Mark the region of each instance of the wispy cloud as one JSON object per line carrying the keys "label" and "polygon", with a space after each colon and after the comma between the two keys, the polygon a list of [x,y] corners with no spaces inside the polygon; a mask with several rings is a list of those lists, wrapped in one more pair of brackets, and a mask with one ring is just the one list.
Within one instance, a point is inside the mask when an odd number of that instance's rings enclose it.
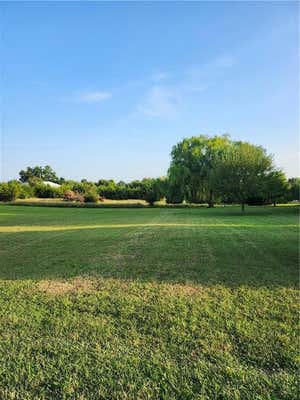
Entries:
{"label": "wispy cloud", "polygon": [[232,56],[228,54],[223,54],[201,65],[190,67],[177,76],[171,75],[167,72],[159,72],[152,75],[150,80],[152,83],[145,92],[143,98],[137,106],[134,113],[142,114],[153,117],[168,118],[172,118],[179,114],[190,101],[194,101],[195,97],[208,90],[210,86],[214,86],[218,80],[226,74],[226,71],[236,64],[237,60]]}
{"label": "wispy cloud", "polygon": [[104,101],[109,99],[112,97],[112,93],[111,92],[103,91],[91,91],[89,92],[84,92],[78,95],[76,99],[78,102],[87,103],[96,103]]}
{"label": "wispy cloud", "polygon": [[180,93],[173,88],[163,86],[155,85],[149,89],[144,98],[141,104],[137,106],[137,111],[146,115],[156,117],[170,117],[174,115],[177,111],[180,103]]}

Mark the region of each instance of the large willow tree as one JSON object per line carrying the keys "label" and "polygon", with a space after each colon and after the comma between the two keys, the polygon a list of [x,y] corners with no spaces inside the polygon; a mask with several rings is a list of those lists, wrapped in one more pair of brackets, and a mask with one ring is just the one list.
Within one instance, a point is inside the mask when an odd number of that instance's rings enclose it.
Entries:
{"label": "large willow tree", "polygon": [[186,138],[173,147],[171,154],[172,158],[171,164],[168,172],[170,185],[178,188],[186,201],[192,203],[207,202],[211,208],[214,203],[217,194],[214,185],[214,171],[219,161],[228,150],[232,144],[228,135],[210,137],[203,135]]}
{"label": "large willow tree", "polygon": [[276,170],[271,156],[267,154],[265,149],[260,146],[253,145],[247,142],[232,141],[228,135],[210,137],[202,135],[196,137],[186,138],[173,147],[171,154],[172,158],[171,164],[168,172],[170,185],[176,187],[186,201],[191,203],[206,202],[212,207],[217,198],[242,204],[242,210],[248,198],[258,193],[267,196],[267,191],[273,191],[275,177],[281,176],[282,172]]}

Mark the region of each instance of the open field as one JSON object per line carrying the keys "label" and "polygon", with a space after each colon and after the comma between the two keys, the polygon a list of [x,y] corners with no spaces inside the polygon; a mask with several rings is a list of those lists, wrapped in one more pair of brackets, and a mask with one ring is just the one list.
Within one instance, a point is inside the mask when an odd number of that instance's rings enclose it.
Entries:
{"label": "open field", "polygon": [[199,208],[85,209],[9,206],[0,205],[0,399],[242,399],[297,399],[297,364],[299,360],[298,303],[298,207],[249,207],[243,216],[238,207],[207,209]]}

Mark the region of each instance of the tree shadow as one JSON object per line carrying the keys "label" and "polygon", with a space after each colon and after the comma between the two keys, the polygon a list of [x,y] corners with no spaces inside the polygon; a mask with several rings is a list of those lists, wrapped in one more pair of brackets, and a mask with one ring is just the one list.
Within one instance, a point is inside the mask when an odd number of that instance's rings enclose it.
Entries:
{"label": "tree shadow", "polygon": [[297,228],[293,226],[258,226],[250,228],[246,226],[216,226],[211,223],[211,228],[195,226],[195,227],[155,226],[139,228],[99,227],[72,230],[67,227],[63,230],[1,233],[1,246],[0,279],[7,280],[30,279],[38,280],[59,279],[67,279],[79,276],[88,276],[148,282],[179,283],[199,284],[208,286],[221,285],[228,287],[248,286],[253,287],[287,287],[294,288],[298,286],[298,263],[299,257]]}

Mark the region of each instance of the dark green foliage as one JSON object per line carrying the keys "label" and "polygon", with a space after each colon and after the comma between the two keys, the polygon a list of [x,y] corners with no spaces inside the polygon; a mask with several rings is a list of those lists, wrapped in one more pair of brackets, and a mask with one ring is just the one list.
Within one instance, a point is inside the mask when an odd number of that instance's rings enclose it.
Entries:
{"label": "dark green foliage", "polygon": [[246,201],[246,204],[252,206],[261,206],[266,204],[266,201],[264,197],[260,196],[250,196],[252,197],[248,197]]}
{"label": "dark green foliage", "polygon": [[210,137],[203,135],[195,137],[187,138],[177,144],[173,148],[171,153],[172,159],[168,174],[171,184],[180,187],[180,191],[183,195],[186,201],[192,203],[202,203],[206,202],[212,207],[216,199],[216,192],[214,176],[216,165],[222,156],[232,144],[232,143],[227,135]]}
{"label": "dark green foliage", "polygon": [[62,197],[62,192],[60,188],[58,187],[53,187],[49,185],[42,184],[38,184],[34,186],[34,192],[36,197],[41,198],[58,198]]}
{"label": "dark green foliage", "polygon": [[270,172],[266,177],[263,192],[267,203],[273,203],[275,207],[277,202],[282,202],[286,201],[288,189],[288,183],[285,176],[283,172],[279,170],[275,170]]}
{"label": "dark green foliage", "polygon": [[97,203],[99,199],[99,196],[96,191],[90,190],[85,193],[84,192],[83,198],[84,196],[84,202],[87,203]]}
{"label": "dark green foliage", "polygon": [[142,199],[148,202],[150,206],[153,206],[156,201],[158,201],[164,197],[165,191],[165,181],[162,179],[152,179],[148,178],[143,180],[144,189],[144,193]]}
{"label": "dark green foliage", "polygon": [[232,198],[234,202],[241,203],[243,212],[248,199],[257,194],[263,193],[266,187],[267,178],[274,170],[272,159],[261,146],[255,146],[245,142],[234,142],[222,155],[216,164],[213,174],[214,186],[217,193],[221,196],[227,196]]}
{"label": "dark green foliage", "polygon": [[288,181],[288,197],[289,201],[293,201],[295,200],[300,201],[300,178],[290,178]]}
{"label": "dark green foliage", "polygon": [[183,195],[186,201],[192,203],[207,203],[211,207],[217,202],[240,202],[244,210],[244,203],[258,204],[275,203],[283,200],[287,190],[286,178],[282,172],[275,169],[272,159],[261,146],[252,145],[246,142],[239,142],[233,141],[227,136],[221,136],[209,137],[202,135],[197,137],[187,138],[172,148],[172,161],[168,173],[170,183],[175,190],[167,195],[168,202],[178,194],[179,198]]}
{"label": "dark green foliage", "polygon": [[179,204],[183,202],[184,198],[184,194],[183,194],[181,186],[175,183],[174,184],[170,182],[169,181],[166,193],[166,202],[169,204]]}
{"label": "dark green foliage", "polygon": [[98,180],[98,193],[106,199],[117,200],[144,199],[148,198],[150,200],[156,201],[157,197],[163,198],[165,195],[164,179],[161,179],[146,178],[140,181],[136,180],[128,183],[122,182],[116,183],[112,180]]}
{"label": "dark green foliage", "polygon": [[45,167],[37,166],[33,167],[29,167],[28,166],[26,170],[21,170],[19,173],[21,183],[22,182],[28,182],[30,179],[35,178],[41,179],[43,181],[48,181],[56,183],[60,183],[60,180],[53,169],[50,166],[46,165]]}

